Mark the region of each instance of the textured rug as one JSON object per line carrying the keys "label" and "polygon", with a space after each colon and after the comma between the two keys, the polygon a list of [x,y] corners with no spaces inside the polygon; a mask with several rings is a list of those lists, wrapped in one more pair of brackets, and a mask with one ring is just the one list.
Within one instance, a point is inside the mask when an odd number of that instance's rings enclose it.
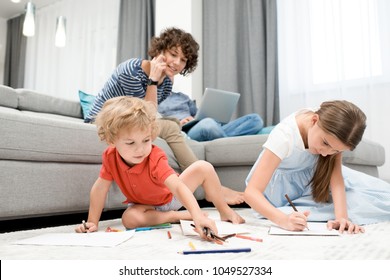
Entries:
{"label": "textured rug", "polygon": [[[230,240],[230,247],[250,247],[252,252],[246,253],[204,254],[200,255],[184,255],[177,253],[188,249],[190,241],[198,249],[215,249],[222,245],[213,244],[202,240],[197,236],[184,236],[179,224],[174,224],[172,228],[138,232],[128,240],[112,248],[102,247],[24,245],[15,245],[14,241],[50,233],[70,233],[74,231],[75,225],[14,232],[0,234],[0,259],[5,260],[174,260],[211,260],[232,259],[241,260],[248,259],[255,260],[259,259],[268,260],[390,260],[390,222],[368,225],[364,234],[344,234],[340,236],[283,236],[269,235],[268,231],[271,225],[269,221],[256,218],[251,209],[237,209],[238,213],[246,219],[244,226],[251,236],[261,238],[264,242],[258,242],[236,238]],[[99,231],[104,231],[107,227],[123,229],[120,219],[101,221]],[[219,215],[215,209],[205,209],[211,218],[218,219]],[[172,237],[168,238],[168,229]]]}

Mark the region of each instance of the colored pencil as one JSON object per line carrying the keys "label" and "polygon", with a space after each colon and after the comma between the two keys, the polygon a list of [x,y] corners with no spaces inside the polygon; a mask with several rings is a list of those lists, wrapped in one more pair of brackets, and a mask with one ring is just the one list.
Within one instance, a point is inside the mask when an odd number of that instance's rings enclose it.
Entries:
{"label": "colored pencil", "polygon": [[196,250],[196,248],[192,242],[190,240],[189,245],[192,250]]}
{"label": "colored pencil", "polygon": [[193,254],[205,254],[224,253],[238,253],[247,252],[251,252],[251,248],[240,248],[232,249],[234,248],[229,249],[228,248],[224,249],[219,249],[211,250],[213,249],[205,250],[194,250],[178,252],[180,254],[186,255]]}
{"label": "colored pencil", "polygon": [[157,229],[170,228],[173,226],[169,223],[163,223],[165,224],[161,224],[153,226],[145,227],[141,227],[135,228],[135,230],[136,232],[141,231],[147,231]]}
{"label": "colored pencil", "polygon": [[87,233],[88,233],[89,228],[87,226],[85,220],[82,220],[82,223],[84,228]]}
{"label": "colored pencil", "polygon": [[264,241],[260,238],[250,237],[252,236],[238,235],[236,233],[235,237],[248,240],[259,242],[260,242]]}

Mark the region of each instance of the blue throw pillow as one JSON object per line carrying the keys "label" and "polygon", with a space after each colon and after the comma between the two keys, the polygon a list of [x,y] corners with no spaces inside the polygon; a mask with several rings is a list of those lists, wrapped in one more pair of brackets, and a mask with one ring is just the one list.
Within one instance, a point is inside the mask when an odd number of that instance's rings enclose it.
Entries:
{"label": "blue throw pillow", "polygon": [[275,126],[266,126],[268,127],[264,127],[256,134],[269,134]]}
{"label": "blue throw pillow", "polygon": [[96,97],[96,96],[88,94],[80,90],[79,89],[79,94],[80,104],[82,108],[83,114],[83,118],[85,119],[88,115],[89,111],[93,104]]}

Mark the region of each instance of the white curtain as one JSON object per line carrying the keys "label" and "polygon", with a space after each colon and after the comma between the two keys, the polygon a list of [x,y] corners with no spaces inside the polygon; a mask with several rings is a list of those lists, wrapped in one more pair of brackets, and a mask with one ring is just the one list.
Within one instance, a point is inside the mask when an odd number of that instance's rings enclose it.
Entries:
{"label": "white curtain", "polygon": [[[88,93],[96,95],[110,75],[116,66],[116,54],[119,12],[119,0],[82,0],[62,0],[36,11],[36,29],[35,36],[28,39],[27,46],[25,77],[25,87],[30,88],[49,95],[60,97],[70,100],[78,100],[78,90],[82,90]],[[58,16],[66,16],[66,31],[67,39],[65,48],[59,48],[54,45],[56,22]]]}
{"label": "white curtain", "polygon": [[378,142],[384,146],[387,153],[385,166],[380,168],[380,176],[385,179],[389,179],[390,169],[390,133],[384,121],[390,119],[390,46],[390,1],[382,0],[278,0],[278,40],[280,101],[281,119],[300,108],[319,106],[322,101],[334,99],[344,99],[353,102],[361,108],[367,115],[367,127],[364,137]]}

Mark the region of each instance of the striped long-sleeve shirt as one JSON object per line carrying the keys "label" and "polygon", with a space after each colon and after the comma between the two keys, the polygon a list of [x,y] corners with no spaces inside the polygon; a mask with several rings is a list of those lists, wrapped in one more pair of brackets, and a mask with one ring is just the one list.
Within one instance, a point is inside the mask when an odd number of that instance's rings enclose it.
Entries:
{"label": "striped long-sleeve shirt", "polygon": [[[144,98],[146,93],[148,75],[143,70],[141,66],[142,62],[142,59],[136,58],[132,58],[120,64],[115,70],[108,81],[105,84],[103,88],[96,97],[88,115],[84,121],[88,123],[93,121],[95,117],[100,111],[105,101],[111,98],[121,96],[130,96]],[[157,87],[157,100],[159,104],[169,96],[172,90],[172,81],[167,77],[162,81],[164,82]]]}

